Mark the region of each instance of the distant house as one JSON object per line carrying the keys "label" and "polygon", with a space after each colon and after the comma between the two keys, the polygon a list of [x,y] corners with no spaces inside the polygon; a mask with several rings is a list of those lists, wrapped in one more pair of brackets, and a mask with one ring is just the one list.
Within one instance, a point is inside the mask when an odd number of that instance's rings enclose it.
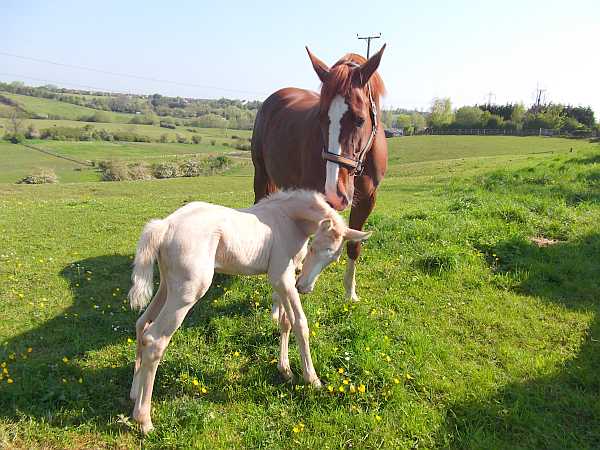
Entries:
{"label": "distant house", "polygon": [[404,131],[403,129],[391,128],[389,129],[385,129],[384,131],[386,139],[387,138],[395,137],[399,137],[404,136]]}

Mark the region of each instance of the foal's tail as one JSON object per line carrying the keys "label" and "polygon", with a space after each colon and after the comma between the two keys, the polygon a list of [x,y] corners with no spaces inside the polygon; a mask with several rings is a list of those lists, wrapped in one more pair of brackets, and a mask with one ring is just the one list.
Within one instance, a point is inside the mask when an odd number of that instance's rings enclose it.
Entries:
{"label": "foal's tail", "polygon": [[131,308],[139,310],[145,307],[148,303],[152,295],[153,289],[153,266],[158,254],[158,250],[169,225],[167,221],[155,219],[146,224],[140,238],[137,249],[132,276],[133,285],[130,290],[128,295]]}

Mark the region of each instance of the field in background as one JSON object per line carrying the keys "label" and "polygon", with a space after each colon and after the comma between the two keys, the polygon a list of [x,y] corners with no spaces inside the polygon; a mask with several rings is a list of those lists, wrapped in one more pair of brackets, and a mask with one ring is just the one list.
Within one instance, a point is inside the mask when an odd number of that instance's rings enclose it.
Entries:
{"label": "field in background", "polygon": [[[343,262],[328,268],[304,303],[311,330],[311,346],[316,369],[326,387],[321,391],[282,383],[277,374],[278,334],[270,319],[270,293],[264,277],[217,277],[206,297],[198,303],[173,340],[157,373],[153,416],[156,432],[143,441],[146,448],[198,447],[203,448],[520,448],[591,449],[600,446],[599,321],[600,273],[600,146],[586,141],[539,138],[433,136],[390,139],[390,172],[380,189],[377,207],[366,227],[375,233],[366,245],[358,267],[359,304],[348,304],[343,298]],[[12,448],[134,448],[141,440],[127,416],[132,412],[127,398],[132,369],[135,314],[128,310],[126,300],[133,252],[143,223],[196,199],[237,207],[249,206],[253,202],[251,164],[221,176],[137,182],[92,182],[95,172],[79,172],[67,163],[51,162],[19,145],[0,144],[0,318],[0,362],[7,368],[0,381],[0,446]],[[39,144],[66,155],[88,159],[150,159],[200,146],[174,145],[44,142]],[[57,185],[24,186],[13,183],[31,165],[55,164],[60,181]],[[290,348],[293,371],[300,374],[297,348],[293,339]]]}

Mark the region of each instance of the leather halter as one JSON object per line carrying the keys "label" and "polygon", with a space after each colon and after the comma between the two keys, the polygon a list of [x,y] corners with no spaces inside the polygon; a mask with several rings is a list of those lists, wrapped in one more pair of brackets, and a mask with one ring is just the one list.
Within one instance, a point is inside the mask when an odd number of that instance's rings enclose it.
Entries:
{"label": "leather halter", "polygon": [[364,169],[364,160],[368,151],[370,150],[378,129],[376,104],[373,99],[370,83],[368,81],[367,86],[368,94],[370,105],[370,114],[372,122],[372,130],[366,145],[361,149],[359,153],[355,155],[355,159],[335,154],[331,152],[324,146],[322,153],[322,157],[324,160],[332,162],[344,167],[349,171],[351,175],[361,175]]}

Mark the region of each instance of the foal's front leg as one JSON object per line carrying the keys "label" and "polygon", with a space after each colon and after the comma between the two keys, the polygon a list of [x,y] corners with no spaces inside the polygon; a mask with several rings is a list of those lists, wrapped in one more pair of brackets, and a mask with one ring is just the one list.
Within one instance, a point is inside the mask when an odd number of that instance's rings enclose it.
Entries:
{"label": "foal's front leg", "polygon": [[314,368],[310,352],[308,323],[301,304],[299,295],[295,285],[295,278],[293,268],[288,270],[278,282],[274,283],[274,287],[277,291],[282,305],[294,331],[299,347],[302,365],[304,381],[319,389],[322,386]]}

